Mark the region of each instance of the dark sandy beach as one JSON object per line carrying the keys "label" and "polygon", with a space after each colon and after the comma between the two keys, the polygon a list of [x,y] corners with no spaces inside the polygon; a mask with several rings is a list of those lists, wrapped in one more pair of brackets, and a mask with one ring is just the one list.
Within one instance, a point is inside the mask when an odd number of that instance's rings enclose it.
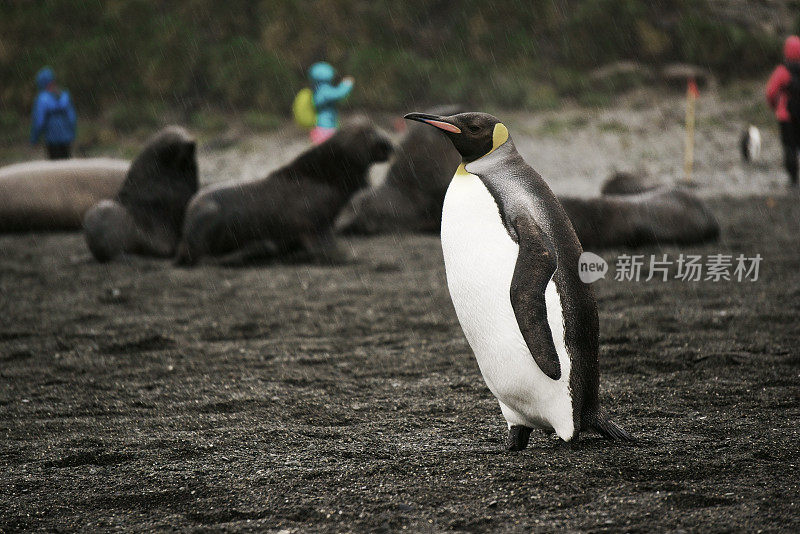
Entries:
{"label": "dark sandy beach", "polygon": [[[522,454],[504,451],[505,426],[497,404],[485,386],[449,302],[437,237],[413,236],[350,240],[354,262],[337,266],[283,265],[234,269],[208,266],[188,271],[150,260],[102,265],[90,261],[82,236],[75,234],[5,235],[0,241],[0,531],[34,530],[157,529],[255,531],[540,531],[797,530],[800,526],[798,375],[800,371],[800,255],[797,250],[800,208],[797,195],[710,200],[723,228],[721,242],[696,247],[640,249],[639,254],[761,254],[763,262],[756,282],[617,282],[611,277],[596,283],[601,325],[601,398],[614,419],[639,438],[638,445],[615,444],[585,433],[575,445],[565,445],[538,432]],[[609,263],[627,250],[602,251]]]}

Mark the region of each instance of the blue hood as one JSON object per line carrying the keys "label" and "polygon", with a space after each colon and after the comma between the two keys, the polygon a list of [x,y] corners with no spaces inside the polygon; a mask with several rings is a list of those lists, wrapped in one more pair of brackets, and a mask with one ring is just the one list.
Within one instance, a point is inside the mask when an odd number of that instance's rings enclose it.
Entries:
{"label": "blue hood", "polygon": [[36,79],[37,88],[41,90],[45,89],[55,78],[53,70],[49,67],[44,67],[37,72]]}
{"label": "blue hood", "polygon": [[325,82],[330,83],[335,78],[335,71],[333,67],[326,62],[317,62],[310,67],[309,72],[309,77],[312,82],[317,83],[323,83]]}

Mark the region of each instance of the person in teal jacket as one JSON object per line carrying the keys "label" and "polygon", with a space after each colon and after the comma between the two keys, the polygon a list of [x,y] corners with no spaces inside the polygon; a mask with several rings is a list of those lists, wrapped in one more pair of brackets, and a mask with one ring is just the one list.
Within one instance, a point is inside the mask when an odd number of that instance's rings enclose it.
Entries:
{"label": "person in teal jacket", "polygon": [[319,62],[312,65],[309,71],[309,77],[312,83],[313,99],[317,117],[316,126],[310,133],[312,143],[319,144],[333,135],[338,127],[338,117],[337,104],[349,95],[355,82],[351,76],[345,76],[338,85],[333,85],[335,70],[331,65],[325,62]]}
{"label": "person in teal jacket", "polygon": [[77,117],[68,92],[60,88],[56,84],[53,70],[48,67],[44,67],[37,73],[36,81],[39,92],[35,101],[32,112],[31,143],[35,145],[39,142],[40,137],[44,136],[47,154],[50,159],[69,159],[71,151],[71,145],[75,138]]}

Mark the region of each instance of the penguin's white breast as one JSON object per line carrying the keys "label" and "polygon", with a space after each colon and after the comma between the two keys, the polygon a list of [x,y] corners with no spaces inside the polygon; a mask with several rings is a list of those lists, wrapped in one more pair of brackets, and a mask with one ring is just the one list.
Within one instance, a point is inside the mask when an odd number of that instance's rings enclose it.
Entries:
{"label": "penguin's white breast", "polygon": [[761,148],[761,139],[760,132],[756,126],[750,126],[748,130],[748,150],[751,161],[755,161],[759,159]]}
{"label": "penguin's white breast", "polygon": [[562,370],[562,376],[557,382],[549,378],[538,368],[522,336],[510,299],[510,287],[520,247],[511,239],[503,223],[497,203],[479,177],[469,174],[457,174],[449,186],[444,202],[441,233],[448,287],[460,324],[477,360],[483,376],[492,393],[502,402],[520,414],[528,425],[536,424],[555,428],[559,435],[571,436],[572,422],[571,397],[568,390],[570,362],[565,346],[561,303],[553,281],[548,284],[545,296],[549,322]]}

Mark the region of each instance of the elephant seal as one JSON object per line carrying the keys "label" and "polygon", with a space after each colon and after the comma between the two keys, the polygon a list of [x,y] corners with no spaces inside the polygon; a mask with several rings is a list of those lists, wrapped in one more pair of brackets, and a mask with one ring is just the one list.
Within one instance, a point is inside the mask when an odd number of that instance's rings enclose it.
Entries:
{"label": "elephant seal", "polygon": [[84,227],[87,244],[94,257],[101,262],[108,261],[124,253],[161,257],[172,257],[179,238],[185,209],[189,199],[198,191],[198,171],[195,140],[181,127],[171,126],[164,129],[153,137],[133,162],[122,186],[114,199],[101,201],[88,211],[84,219]]}
{"label": "elephant seal", "polygon": [[[460,156],[449,141],[434,129],[413,121],[401,139],[383,182],[375,187],[367,187],[356,194],[337,219],[336,228],[338,232],[346,234],[373,234],[395,232],[439,232],[444,196],[453,174],[461,161]],[[439,115],[451,115],[461,112],[460,106],[439,106],[427,112]]]}
{"label": "elephant seal", "polygon": [[663,186],[640,193],[624,195],[605,195],[591,199],[571,198],[559,198],[570,219],[584,249],[598,249],[618,246],[635,247],[651,244],[686,244],[699,243],[716,239],[719,234],[719,223],[702,200],[685,188]]}
{"label": "elephant seal", "polygon": [[112,198],[119,190],[130,165],[129,161],[101,158],[52,161],[35,161],[16,164],[0,168],[0,232],[76,230],[81,228],[81,222],[87,210],[100,200]]}
{"label": "elephant seal", "polygon": [[194,265],[202,258],[210,256],[222,263],[233,264],[254,260],[317,257],[336,248],[332,246],[331,229],[336,215],[355,192],[366,185],[368,169],[372,163],[387,160],[392,150],[391,140],[363,118],[346,124],[328,140],[307,150],[287,165],[258,180],[213,185],[199,192],[191,201],[187,209],[182,238],[175,262],[179,265]]}

